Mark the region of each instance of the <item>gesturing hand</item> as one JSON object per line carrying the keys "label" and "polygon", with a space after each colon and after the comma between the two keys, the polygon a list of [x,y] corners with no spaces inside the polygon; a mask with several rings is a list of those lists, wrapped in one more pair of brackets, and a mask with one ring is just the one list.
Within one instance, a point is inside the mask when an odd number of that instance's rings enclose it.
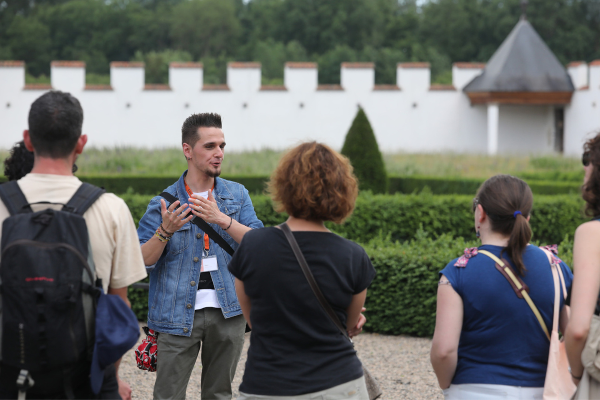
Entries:
{"label": "gesturing hand", "polygon": [[179,229],[193,218],[193,214],[188,216],[191,210],[186,203],[178,207],[179,203],[179,199],[170,205],[167,210],[165,199],[161,199],[161,205],[162,225],[163,229],[167,231],[166,234],[171,234],[179,230]]}
{"label": "gesturing hand", "polygon": [[208,199],[196,194],[189,198],[191,210],[194,215],[201,218],[207,222],[221,225],[226,222],[229,223],[229,218],[219,210],[218,205],[211,191],[209,190]]}
{"label": "gesturing hand", "polygon": [[348,332],[349,337],[352,338],[356,336],[362,332],[363,327],[366,322],[366,317],[361,313],[366,311],[366,308],[363,307],[360,314],[358,322],[356,326],[350,330]]}

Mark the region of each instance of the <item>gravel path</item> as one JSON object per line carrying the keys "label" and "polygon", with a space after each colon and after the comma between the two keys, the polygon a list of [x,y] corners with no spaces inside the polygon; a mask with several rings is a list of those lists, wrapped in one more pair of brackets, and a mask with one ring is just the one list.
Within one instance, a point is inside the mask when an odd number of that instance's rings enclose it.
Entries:
{"label": "gravel path", "polygon": [[[417,400],[424,399],[432,400],[444,398],[437,385],[437,381],[429,361],[430,339],[416,338],[404,336],[391,336],[368,333],[363,333],[354,340],[360,359],[373,375],[378,379],[383,391],[382,400],[413,399]],[[152,392],[156,374],[140,370],[136,366],[134,350],[130,350],[123,358],[120,369],[120,377],[130,383],[133,393],[133,399],[152,400]],[[188,386],[187,398],[191,400],[200,399],[200,371],[202,367],[198,358]],[[235,400],[243,374],[250,334],[246,334],[244,351],[237,369],[233,385]]]}

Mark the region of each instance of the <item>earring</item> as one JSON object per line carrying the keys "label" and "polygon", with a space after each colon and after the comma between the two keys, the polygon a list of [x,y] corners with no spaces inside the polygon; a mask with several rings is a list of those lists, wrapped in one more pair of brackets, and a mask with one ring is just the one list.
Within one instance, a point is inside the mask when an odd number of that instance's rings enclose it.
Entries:
{"label": "earring", "polygon": [[186,160],[190,161],[192,158],[191,157],[187,158],[189,157],[185,157],[186,159]]}
{"label": "earring", "polygon": [[476,236],[478,238],[480,238],[480,234],[479,227],[477,227]]}

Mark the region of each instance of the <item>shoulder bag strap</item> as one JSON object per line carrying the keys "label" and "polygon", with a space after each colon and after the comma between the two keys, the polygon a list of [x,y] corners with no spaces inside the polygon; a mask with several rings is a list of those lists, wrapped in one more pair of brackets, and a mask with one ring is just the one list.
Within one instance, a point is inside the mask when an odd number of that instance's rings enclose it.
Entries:
{"label": "shoulder bag strap", "polygon": [[309,284],[319,303],[330,319],[350,342],[353,342],[348,335],[347,331],[343,326],[337,315],[322,293],[300,249],[297,242],[294,237],[292,232],[287,224],[285,223],[278,226],[283,232],[286,237]]}
{"label": "shoulder bag strap", "polygon": [[531,299],[527,292],[516,277],[511,269],[506,266],[504,262],[497,257],[491,253],[485,250],[480,250],[477,252],[485,255],[489,257],[499,265],[506,273],[509,276],[513,283],[521,293],[523,297],[526,301],[535,315],[542,329],[549,340],[550,340],[550,335],[546,325],[539,311]]}
{"label": "shoulder bag strap", "polygon": [[30,212],[32,211],[26,198],[18,185],[17,181],[10,181],[0,185],[0,199],[2,200],[10,214],[10,215],[14,215],[25,210]]}
{"label": "shoulder bag strap", "polygon": [[[193,223],[204,232],[217,244],[225,251],[231,256],[233,256],[234,252],[233,248],[205,221],[202,218],[194,217],[191,222]],[[159,196],[163,197],[171,204],[178,200],[176,197],[167,192],[162,192]]]}
{"label": "shoulder bag strap", "polygon": [[78,189],[72,197],[68,202],[62,209],[82,216],[89,208],[101,195],[105,193],[104,189],[85,182],[78,188]]}

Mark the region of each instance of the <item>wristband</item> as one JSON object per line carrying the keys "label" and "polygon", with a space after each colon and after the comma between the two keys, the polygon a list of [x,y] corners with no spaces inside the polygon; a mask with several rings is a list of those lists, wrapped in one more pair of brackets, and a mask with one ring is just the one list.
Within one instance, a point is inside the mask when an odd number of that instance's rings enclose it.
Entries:
{"label": "wristband", "polygon": [[231,221],[230,219],[230,223],[228,227],[223,230],[226,231],[231,227],[233,220],[231,216],[230,215]]}
{"label": "wristband", "polygon": [[165,243],[169,241],[170,239],[170,237],[166,237],[162,235],[159,231],[160,230],[157,230],[154,236],[156,236],[161,242]]}
{"label": "wristband", "polygon": [[170,232],[165,229],[162,224],[162,223],[161,221],[160,228],[161,230],[162,228],[162,231],[168,235],[172,236],[174,233],[175,232]]}

